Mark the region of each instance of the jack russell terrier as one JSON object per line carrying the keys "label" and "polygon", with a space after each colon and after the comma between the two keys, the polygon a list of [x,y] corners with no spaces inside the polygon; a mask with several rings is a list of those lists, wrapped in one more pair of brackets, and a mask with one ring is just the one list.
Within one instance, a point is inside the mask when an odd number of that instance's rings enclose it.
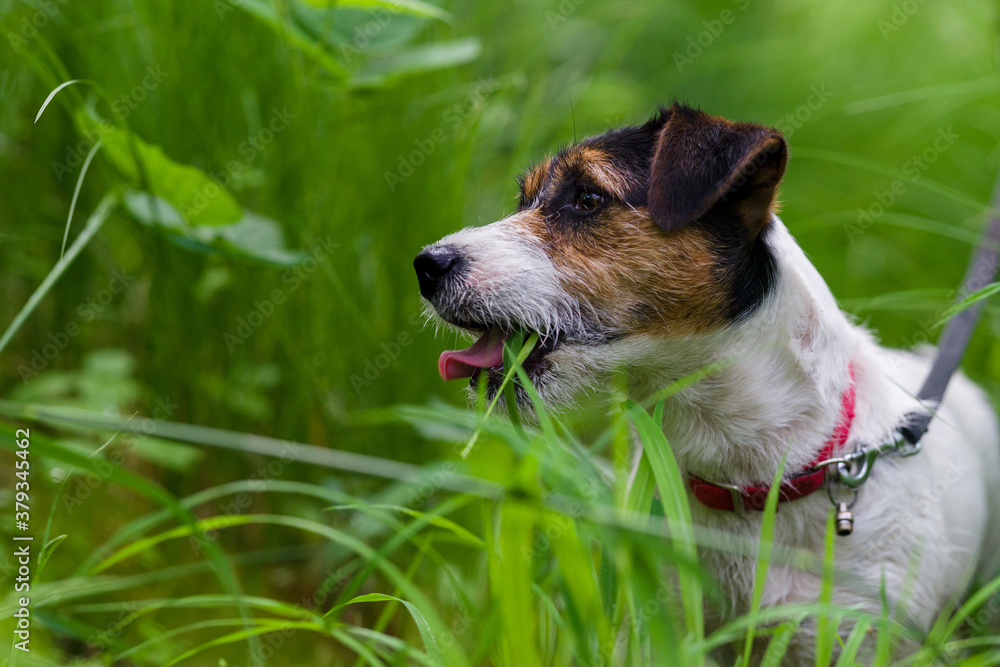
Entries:
{"label": "jack russell terrier", "polygon": [[[934,408],[936,415],[918,456],[885,460],[870,477],[852,507],[859,520],[854,535],[836,543],[836,567],[854,574],[855,585],[837,582],[834,603],[863,606],[879,616],[882,581],[891,601],[907,596],[906,613],[925,630],[974,577],[992,577],[1000,565],[1000,445],[995,415],[983,393],[965,377],[955,377],[941,406],[922,406],[915,395],[930,365],[928,355],[885,349],[841,311],[826,284],[775,213],[775,195],[786,166],[787,146],[779,131],[760,125],[728,121],[676,103],[642,125],[613,130],[559,152],[522,176],[517,212],[495,223],[456,232],[425,248],[414,261],[422,295],[442,322],[479,337],[469,349],[442,353],[438,369],[445,380],[469,377],[495,395],[503,378],[503,342],[514,329],[539,332],[540,341],[522,365],[542,400],[553,409],[566,409],[583,393],[606,386],[623,373],[631,395],[639,401],[712,364],[718,369],[667,399],[662,427],[688,480],[693,521],[754,539],[760,536],[763,496],[787,452],[775,541],[822,555],[829,504],[820,460],[894,439],[910,414]],[[750,610],[755,560],[716,551],[702,553],[735,614]],[[773,565],[765,587],[763,605],[817,601],[822,583],[817,573]],[[805,622],[790,645],[785,664],[813,664],[816,628]],[[521,410],[532,408],[522,388],[515,391]]]}

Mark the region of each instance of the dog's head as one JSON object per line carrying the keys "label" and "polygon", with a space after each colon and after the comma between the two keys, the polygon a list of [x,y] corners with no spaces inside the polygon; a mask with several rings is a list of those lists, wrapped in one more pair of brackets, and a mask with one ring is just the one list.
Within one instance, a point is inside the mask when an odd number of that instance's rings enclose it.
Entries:
{"label": "dog's head", "polygon": [[748,318],[769,294],[775,279],[775,261],[764,239],[772,218],[775,193],[785,169],[787,147],[779,131],[755,124],[736,123],[676,104],[642,125],[614,130],[567,148],[522,176],[517,212],[489,225],[461,230],[424,249],[414,260],[421,293],[441,321],[480,336],[468,350],[443,352],[438,367],[444,380],[471,377],[473,385],[485,374],[489,394],[495,393],[502,378],[502,343],[514,329],[539,333],[540,341],[523,365],[540,396],[553,408],[569,404],[580,392],[603,383],[613,371],[639,374],[663,352],[665,343],[714,332]]}

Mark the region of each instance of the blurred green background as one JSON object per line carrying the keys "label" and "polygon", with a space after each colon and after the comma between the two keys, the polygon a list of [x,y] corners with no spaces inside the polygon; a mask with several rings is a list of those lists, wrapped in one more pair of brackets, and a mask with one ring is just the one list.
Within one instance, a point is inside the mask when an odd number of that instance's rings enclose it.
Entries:
{"label": "blurred green background", "polygon": [[[100,117],[119,127],[97,153],[80,188],[68,243],[109,190],[130,192],[2,352],[0,382],[4,398],[226,428],[417,463],[449,455],[450,448],[405,426],[373,423],[369,409],[440,401],[463,405],[462,383],[443,384],[435,371],[437,354],[457,341],[424,329],[411,260],[421,247],[462,226],[490,223],[513,210],[519,171],[575,139],[644,120],[675,98],[725,117],[774,124],[785,132],[791,151],[780,214],[842,302],[889,345],[910,346],[938,336],[932,325],[950,301],[982,224],[1000,162],[1000,92],[997,3],[878,0],[864,3],[599,1],[403,3],[263,0],[168,2],[0,0],[0,291],[0,326],[6,327],[59,259],[76,180],[93,142],[86,131]],[[142,439],[127,451],[127,465],[178,495],[253,476],[267,459]],[[55,511],[54,531],[70,534],[50,569],[70,568],[144,505],[126,490],[103,483],[79,512]],[[323,580],[323,564],[305,542],[301,565],[246,572],[248,590],[296,600]],[[964,367],[994,392],[1000,377],[999,310],[989,307]],[[281,477],[362,493],[375,482],[293,464]],[[39,512],[47,512],[60,477],[59,465],[41,462],[33,495]],[[253,500],[265,509],[313,516],[318,511],[285,497]],[[226,548],[259,547],[281,532],[227,534]],[[148,174],[128,151],[150,155],[158,145],[167,166]],[[59,92],[36,123],[35,116],[49,92],[67,79],[86,79]],[[76,444],[89,453],[101,439],[81,433]],[[226,185],[220,195],[204,173]],[[171,218],[171,201],[186,220]],[[602,423],[599,409],[586,422]]]}

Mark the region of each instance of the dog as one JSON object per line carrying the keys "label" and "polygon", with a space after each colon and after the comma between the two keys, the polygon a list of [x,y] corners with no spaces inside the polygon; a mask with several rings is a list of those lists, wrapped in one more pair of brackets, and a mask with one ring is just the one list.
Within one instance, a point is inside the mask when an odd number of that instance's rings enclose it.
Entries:
{"label": "dog", "polygon": [[[914,397],[931,364],[928,354],[883,349],[871,334],[840,311],[832,293],[776,213],[776,194],[786,168],[788,149],[781,132],[759,124],[731,121],[676,103],[643,124],[612,130],[562,150],[522,176],[516,212],[490,225],[460,230],[421,250],[414,263],[422,296],[438,321],[479,337],[469,349],[443,352],[438,369],[444,379],[470,378],[495,396],[503,379],[503,341],[514,331],[538,332],[540,339],[522,366],[540,398],[552,410],[569,410],[580,397],[624,377],[630,395],[640,401],[705,368],[715,369],[665,400],[663,430],[688,481],[693,521],[752,540],[760,537],[762,506],[747,490],[769,486],[784,458],[785,481],[775,527],[775,542],[822,556],[829,505],[821,469],[817,485],[817,459],[896,439],[909,414],[933,409],[935,416],[918,456],[881,459],[856,499],[854,535],[836,540],[837,571],[853,574],[854,585],[837,581],[834,604],[862,606],[876,617],[882,613],[881,588],[894,603],[906,598],[906,612],[924,631],[971,582],[997,572],[1000,549],[1000,442],[995,415],[982,391],[962,375],[954,378],[941,406],[924,406]],[[755,561],[722,552],[702,552],[731,608],[707,619],[712,626],[751,607]],[[763,593],[763,606],[818,600],[822,578],[817,573],[773,565]],[[815,626],[801,625],[787,652],[785,664],[814,664]],[[531,411],[531,403],[521,387],[515,392],[521,411]],[[806,494],[794,482],[812,479]]]}

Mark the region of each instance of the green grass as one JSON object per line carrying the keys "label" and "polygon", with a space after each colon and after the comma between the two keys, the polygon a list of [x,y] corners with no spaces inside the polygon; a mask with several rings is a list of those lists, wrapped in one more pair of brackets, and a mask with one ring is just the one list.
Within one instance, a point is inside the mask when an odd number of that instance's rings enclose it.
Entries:
{"label": "green grass", "polygon": [[[807,617],[818,621],[817,653],[826,665],[838,644],[841,664],[850,664],[868,628],[875,630],[887,653],[874,664],[890,664],[891,646],[901,638],[921,639],[896,611],[878,616],[832,605],[834,530],[829,521],[825,558],[771,549],[778,494],[769,493],[759,546],[693,526],[680,474],[655,419],[633,402],[619,407],[616,418],[633,420],[646,449],[630,494],[618,498],[598,459],[613,444],[613,437],[598,437],[603,445],[589,449],[570,434],[508,422],[454,408],[400,409],[390,416],[423,430],[450,429],[456,451],[479,431],[479,443],[466,464],[411,469],[367,500],[322,485],[274,479],[234,482],[179,499],[147,480],[39,434],[32,439],[32,454],[106,479],[163,509],[139,515],[92,548],[93,555],[65,576],[35,579],[33,612],[48,630],[104,650],[94,664],[128,658],[136,664],[213,664],[223,656],[268,656],[274,645],[260,640],[278,636],[284,649],[269,664],[296,664],[319,637],[327,638],[342,661],[353,653],[361,664],[586,664],[712,664],[708,652],[725,644],[741,645],[746,665],[755,642],[766,641],[769,664],[779,664],[790,632]],[[326,550],[327,582],[302,599],[278,599],[224,588],[247,555],[276,567],[293,555],[286,547],[216,558],[229,531],[280,527],[286,543],[309,543]],[[216,448],[221,433],[162,422],[151,425],[70,408],[45,408],[7,402],[0,404],[0,416],[58,430],[133,431]],[[696,556],[700,549],[723,549],[759,559],[753,608],[706,634],[702,604],[722,604]],[[1000,589],[1000,577],[980,589],[966,604],[942,617],[916,656],[899,664],[937,664],[941,659],[994,660],[998,637],[973,637],[970,617]],[[770,562],[811,570],[823,578],[823,591],[816,603],[763,608],[758,603]],[[333,523],[287,514],[232,511],[247,494],[305,501],[351,520]],[[287,461],[290,443],[227,431],[230,442]],[[209,588],[164,596],[156,593],[167,582],[204,573],[219,581]],[[347,473],[359,467],[330,449],[302,454],[315,465]],[[395,465],[372,458],[370,474],[384,477]],[[168,554],[186,553],[186,566],[167,565]],[[839,639],[837,631],[848,620],[855,626]],[[8,597],[0,611],[9,616],[15,603]],[[50,558],[59,562],[58,543]]]}
{"label": "green grass", "polygon": [[[913,633],[891,609],[874,618],[829,605],[833,556],[820,563],[762,540],[748,545],[691,525],[677,467],[657,425],[657,399],[642,407],[611,390],[572,415],[513,425],[466,409],[458,383],[441,384],[434,371],[437,353],[456,342],[424,330],[411,262],[420,247],[464,225],[489,222],[512,210],[518,171],[575,138],[649,117],[656,105],[679,98],[721,115],[779,125],[789,139],[791,158],[782,191],[782,216],[843,304],[894,346],[935,340],[983,220],[1000,162],[1000,79],[996,73],[997,9],[984,0],[953,6],[929,2],[891,31],[895,0],[859,4],[707,2],[402,3],[402,13],[383,12],[385,3],[266,0],[178,3],[0,1],[0,170],[5,192],[0,209],[0,505],[11,506],[14,429],[32,426],[32,523],[37,545],[48,544],[33,581],[34,650],[15,664],[251,664],[249,655],[266,656],[266,664],[710,664],[710,649],[730,643],[739,657],[761,644],[776,665],[792,630],[805,621],[818,623],[820,655],[838,651],[845,666],[872,632],[885,665],[894,642]],[[704,612],[720,601],[697,556],[717,548],[759,558],[757,594],[769,566],[788,561],[824,576],[824,594],[813,605],[755,610],[710,632]],[[997,663],[996,580],[944,615],[907,665]],[[994,396],[1000,379],[1000,324],[993,286],[964,368]],[[0,551],[0,636],[10,637],[13,559]],[[735,17],[689,62],[675,60],[728,9]],[[940,131],[958,138],[914,174],[911,158],[932,146]],[[628,442],[634,428],[648,446],[631,487]],[[895,183],[905,189],[871,224],[863,218]],[[0,515],[4,543],[14,529],[10,512]],[[76,78],[55,95],[35,122],[49,92]]]}

